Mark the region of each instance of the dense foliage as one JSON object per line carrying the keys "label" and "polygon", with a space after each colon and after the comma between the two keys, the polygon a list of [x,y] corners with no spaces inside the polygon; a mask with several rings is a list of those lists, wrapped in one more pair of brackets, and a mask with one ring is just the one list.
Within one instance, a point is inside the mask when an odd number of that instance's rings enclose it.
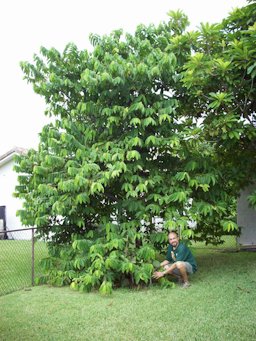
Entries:
{"label": "dense foliage", "polygon": [[[181,12],[169,12],[169,22],[161,23],[158,27],[139,25],[134,35],[125,34],[120,29],[107,36],[90,35],[93,51],[80,50],[73,44],[68,44],[63,53],[53,49],[41,48],[40,55],[34,55],[34,63],[25,62],[21,64],[25,77],[34,87],[34,91],[45,98],[47,105],[46,115],[56,118],[42,129],[38,151],[30,150],[26,156],[19,157],[16,169],[20,174],[17,195],[24,200],[24,209],[19,212],[23,224],[38,226],[39,235],[50,238],[53,243],[52,254],[56,257],[46,261],[46,266],[52,268],[52,282],[68,283],[73,280],[72,286],[88,289],[101,285],[101,291],[110,291],[113,283],[119,283],[127,280],[137,284],[150,281],[156,253],[166,241],[166,230],[178,229],[183,237],[210,242],[219,242],[222,235],[238,229],[236,222],[236,198],[241,188],[255,180],[255,91],[254,80],[256,75],[255,26],[256,11],[253,3],[244,8],[236,10],[220,24],[202,24],[196,32],[186,31],[189,19]],[[251,203],[256,205],[256,196],[251,195]],[[61,245],[62,251],[55,245]]]}

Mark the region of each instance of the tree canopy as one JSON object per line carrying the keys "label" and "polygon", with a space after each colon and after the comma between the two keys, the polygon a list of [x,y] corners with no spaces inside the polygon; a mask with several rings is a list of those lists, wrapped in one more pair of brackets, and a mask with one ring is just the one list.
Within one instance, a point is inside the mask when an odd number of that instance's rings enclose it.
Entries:
{"label": "tree canopy", "polygon": [[[222,235],[238,229],[236,222],[236,198],[241,188],[255,180],[255,150],[256,132],[255,128],[256,24],[256,8],[253,0],[248,6],[233,11],[225,20],[217,24],[202,23],[197,31],[188,31],[188,17],[180,11],[168,13],[168,21],[157,26],[139,25],[134,34],[124,34],[122,30],[117,30],[106,36],[90,35],[90,41],[93,47],[92,53],[86,50],[79,51],[75,44],[68,44],[62,53],[53,48],[49,49],[42,47],[39,55],[34,55],[34,63],[22,62],[21,66],[27,81],[33,85],[35,92],[44,97],[47,105],[46,115],[56,118],[42,129],[38,150],[29,150],[28,155],[18,157],[16,169],[20,174],[16,195],[24,200],[24,208],[19,213],[23,224],[37,226],[41,236],[47,236],[56,244],[73,243],[73,252],[81,253],[74,268],[85,270],[87,280],[81,281],[86,288],[104,282],[102,291],[106,290],[118,271],[122,274],[132,274],[136,283],[149,281],[156,250],[166,241],[166,230],[178,229],[183,237],[210,242],[219,242]],[[251,195],[250,203],[256,205],[256,195]]]}

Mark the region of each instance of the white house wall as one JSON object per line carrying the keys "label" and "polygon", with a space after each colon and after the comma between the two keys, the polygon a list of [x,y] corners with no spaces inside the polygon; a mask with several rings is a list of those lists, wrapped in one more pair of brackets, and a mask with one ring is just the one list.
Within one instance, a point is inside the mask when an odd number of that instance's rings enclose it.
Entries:
{"label": "white house wall", "polygon": [[243,246],[256,246],[256,210],[250,207],[248,203],[247,198],[256,188],[256,185],[248,187],[242,191],[240,197],[238,198],[237,209],[237,222],[238,224],[241,228],[241,234],[239,238],[238,239],[238,243]]}
{"label": "white house wall", "polygon": [[[0,206],[6,206],[6,230],[14,230],[24,228],[21,223],[20,219],[16,215],[17,210],[22,209],[22,203],[20,199],[14,197],[13,194],[15,191],[15,187],[17,184],[17,173],[13,169],[14,163],[13,158],[7,162],[1,165],[0,170]],[[31,239],[31,231],[23,231],[21,232],[17,232],[12,234],[8,234],[8,238],[17,239]]]}

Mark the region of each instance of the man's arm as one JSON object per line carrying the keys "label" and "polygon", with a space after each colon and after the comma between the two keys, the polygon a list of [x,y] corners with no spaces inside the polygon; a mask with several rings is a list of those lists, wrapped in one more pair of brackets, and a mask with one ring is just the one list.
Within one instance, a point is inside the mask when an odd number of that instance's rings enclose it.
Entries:
{"label": "man's arm", "polygon": [[171,273],[173,270],[174,269],[176,268],[176,264],[174,262],[172,265],[163,271],[161,272],[154,272],[153,277],[153,278],[158,279],[165,276],[167,274]]}
{"label": "man's arm", "polygon": [[[161,272],[155,271],[153,275],[154,278],[159,278],[164,276],[164,272]],[[170,264],[171,263],[167,260],[164,260],[164,261],[160,263],[160,267],[164,267]],[[165,268],[165,272],[166,270],[168,268]]]}
{"label": "man's arm", "polygon": [[159,264],[161,265],[159,266],[163,267],[171,263],[167,260],[165,260]]}

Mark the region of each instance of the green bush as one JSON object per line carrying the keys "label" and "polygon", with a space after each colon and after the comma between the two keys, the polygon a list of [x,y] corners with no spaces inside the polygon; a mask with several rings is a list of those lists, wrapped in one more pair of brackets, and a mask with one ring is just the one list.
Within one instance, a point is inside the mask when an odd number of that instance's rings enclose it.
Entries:
{"label": "green bush", "polygon": [[[110,224],[109,232],[107,235],[102,232],[102,236],[96,235],[90,238],[86,235],[83,237],[79,235],[73,235],[71,244],[53,245],[49,244],[49,250],[50,256],[42,260],[42,264],[44,271],[44,275],[37,279],[37,284],[46,283],[58,286],[69,285],[73,289],[87,292],[97,288],[103,294],[111,294],[113,287],[139,286],[150,285],[154,269],[160,265],[160,256],[151,240],[142,239],[143,235],[136,232],[132,235],[131,230],[118,234],[120,231],[118,226],[114,224]],[[166,234],[164,243],[166,243]]]}

